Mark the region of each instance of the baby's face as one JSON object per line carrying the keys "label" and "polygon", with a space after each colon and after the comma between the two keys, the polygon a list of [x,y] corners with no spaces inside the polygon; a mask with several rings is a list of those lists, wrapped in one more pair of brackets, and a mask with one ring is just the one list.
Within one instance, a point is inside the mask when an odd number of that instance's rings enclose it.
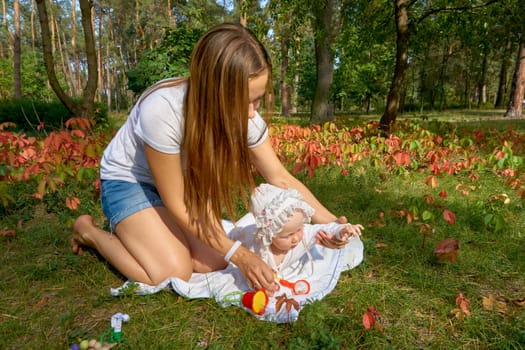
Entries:
{"label": "baby's face", "polygon": [[298,210],[288,221],[284,226],[280,233],[279,233],[273,237],[272,242],[273,247],[285,252],[295,247],[300,242],[303,237],[304,221],[304,216],[302,212]]}

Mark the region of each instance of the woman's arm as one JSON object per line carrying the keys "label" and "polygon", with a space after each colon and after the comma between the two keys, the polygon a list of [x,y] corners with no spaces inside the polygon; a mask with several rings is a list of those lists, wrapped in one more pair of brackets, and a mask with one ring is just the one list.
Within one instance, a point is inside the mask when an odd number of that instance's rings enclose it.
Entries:
{"label": "woman's arm", "polygon": [[262,144],[251,149],[251,153],[252,161],[256,168],[268,183],[283,188],[293,188],[299,191],[307,203],[315,209],[315,212],[312,221],[319,224],[332,222],[337,220],[341,223],[346,223],[346,217],[337,217],[324,207],[305,185],[291,174],[281,163],[271,145],[269,136]]}
{"label": "woman's arm", "polygon": [[[197,236],[197,226],[191,223],[184,201],[184,181],[180,154],[169,154],[158,151],[145,144],[145,151],[149,166],[155,182],[155,185],[166,207],[170,212],[177,225],[182,228],[184,232]],[[218,251],[224,255],[227,251],[227,247],[232,243],[221,229],[220,234],[216,234],[216,239],[213,247]]]}
{"label": "woman's arm", "polygon": [[[197,236],[197,227],[190,220],[184,201],[184,181],[180,154],[168,154],[158,151],[145,144],[145,151],[149,166],[155,182],[156,187],[166,207],[171,214],[176,224],[187,234]],[[274,280],[272,270],[255,254],[246,249],[241,246],[232,257],[231,261],[237,265],[252,287],[257,284],[262,287],[270,291],[274,290]],[[227,236],[220,222],[214,222],[214,231],[207,234],[213,235],[207,244],[224,256],[232,246],[234,242]],[[192,252],[193,257],[196,252]]]}

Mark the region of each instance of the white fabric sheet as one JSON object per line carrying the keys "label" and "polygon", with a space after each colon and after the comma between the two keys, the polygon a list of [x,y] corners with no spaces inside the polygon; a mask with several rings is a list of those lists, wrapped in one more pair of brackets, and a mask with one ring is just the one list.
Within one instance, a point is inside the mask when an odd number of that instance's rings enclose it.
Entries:
{"label": "white fabric sheet", "polygon": [[[317,245],[312,250],[314,274],[312,276],[309,262],[306,263],[306,268],[300,269],[289,267],[280,271],[281,277],[293,282],[304,278],[310,283],[311,289],[309,294],[295,296],[290,289],[282,286],[274,296],[269,298],[269,302],[263,315],[255,315],[241,304],[240,294],[251,290],[243,275],[235,265],[231,264],[225,269],[208,273],[194,273],[188,282],[177,278],[169,278],[158,285],[154,286],[128,281],[118,288],[111,288],[110,293],[117,297],[124,288],[129,288],[131,283],[136,283],[135,293],[142,295],[156,293],[164,289],[169,288],[182,296],[189,298],[213,298],[223,307],[234,305],[242,308],[261,320],[283,323],[296,321],[303,306],[321,299],[334,289],[342,272],[355,267],[362,262],[364,249],[362,241],[357,237],[352,237],[345,248],[338,250],[330,249]],[[288,312],[284,305],[280,310],[276,310],[276,297],[286,294],[287,298],[293,298],[300,304],[299,311],[293,308]],[[231,222],[223,221],[226,232],[230,232],[234,227]],[[241,224],[249,224],[247,221]]]}

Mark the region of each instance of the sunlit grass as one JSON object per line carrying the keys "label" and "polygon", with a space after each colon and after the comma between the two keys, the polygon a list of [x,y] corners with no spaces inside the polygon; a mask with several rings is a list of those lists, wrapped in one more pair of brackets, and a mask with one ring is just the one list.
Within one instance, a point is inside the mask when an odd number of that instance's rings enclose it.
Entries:
{"label": "sunlit grass", "polygon": [[[77,257],[70,252],[69,241],[72,220],[81,213],[67,210],[52,196],[40,202],[31,197],[34,184],[17,184],[13,188],[18,202],[1,212],[0,228],[17,228],[17,235],[0,237],[0,349],[66,349],[78,339],[98,338],[108,331],[111,317],[116,311],[131,315],[131,320],[123,325],[124,340],[117,349],[521,349],[525,348],[525,307],[511,302],[525,297],[525,260],[522,255],[525,244],[525,219],[524,202],[505,180],[489,170],[480,171],[478,180],[473,181],[465,174],[439,176],[436,189],[425,183],[428,173],[413,170],[393,173],[383,167],[372,167],[366,159],[348,168],[349,174],[343,177],[338,168],[318,168],[311,179],[304,171],[298,175],[333,213],[347,216],[350,222],[364,224],[365,260],[360,266],[343,274],[335,290],[325,298],[304,308],[297,322],[287,325],[259,321],[238,307],[222,308],[211,299],[186,300],[169,289],[150,296],[129,295],[110,297],[109,288],[120,286],[125,280],[93,251]],[[445,129],[459,133],[460,128],[519,128],[522,136],[525,126],[521,121],[481,120],[487,116],[481,111],[472,117],[480,120],[463,123],[458,115],[435,115],[439,120],[446,119],[455,123]],[[457,262],[439,263],[432,253],[438,241],[448,237],[458,239],[460,244]],[[421,231],[422,221],[409,222],[395,213],[412,207],[436,212],[436,219],[430,223],[435,231],[426,234]],[[362,315],[371,304],[381,313],[383,332],[363,329]],[[83,207],[104,224],[98,200],[92,193],[92,187],[79,191]],[[456,296],[460,293],[470,300],[470,316],[459,318],[454,314]],[[502,310],[490,310],[483,306],[483,297],[498,295],[506,307]],[[487,214],[502,215],[504,226],[497,230],[484,222]],[[457,222],[451,226],[440,215],[443,207],[455,212]],[[510,203],[491,201],[491,196],[505,193]],[[434,117],[420,118],[422,124],[429,127]],[[432,206],[425,201],[428,196],[433,196],[438,204]],[[351,116],[353,124],[364,123],[359,117]],[[458,186],[469,186],[467,192],[459,191]],[[448,197],[440,198],[439,191],[446,191]]]}

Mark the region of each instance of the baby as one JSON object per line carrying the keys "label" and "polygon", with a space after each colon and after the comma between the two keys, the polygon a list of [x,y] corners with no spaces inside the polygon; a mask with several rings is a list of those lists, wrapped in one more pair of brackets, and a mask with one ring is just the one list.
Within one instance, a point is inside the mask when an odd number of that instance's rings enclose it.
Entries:
{"label": "baby", "polygon": [[[293,189],[282,189],[269,184],[261,184],[255,190],[251,197],[251,213],[238,221],[237,227],[230,235],[232,239],[240,240],[245,247],[260,255],[263,260],[277,272],[297,262],[306,254],[311,262],[312,258],[310,251],[315,244],[320,244],[329,248],[343,248],[348,242],[350,237],[360,237],[363,225],[341,224],[335,222],[327,224],[309,224],[315,210],[304,201],[300,193]],[[243,227],[242,223],[248,215],[253,215],[256,224]]]}

